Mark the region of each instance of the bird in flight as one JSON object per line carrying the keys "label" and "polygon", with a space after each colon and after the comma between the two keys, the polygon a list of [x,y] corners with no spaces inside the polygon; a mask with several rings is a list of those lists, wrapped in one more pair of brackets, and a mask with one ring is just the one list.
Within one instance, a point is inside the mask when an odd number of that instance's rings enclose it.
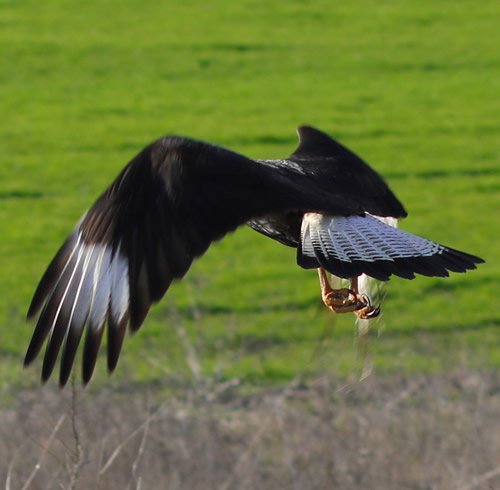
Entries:
{"label": "bird in flight", "polygon": [[[299,146],[289,158],[269,160],[252,159],[218,146],[179,136],[166,136],[149,145],[130,161],[110,186],[83,216],[50,263],[35,292],[28,313],[28,319],[40,314],[24,361],[26,366],[34,360],[47,340],[42,370],[43,382],[51,376],[61,350],[59,383],[62,387],[68,379],[85,329],[82,378],[85,385],[92,377],[104,331],[107,323],[107,365],[111,372],[116,367],[127,328],[135,332],[143,323],[151,305],[162,298],[173,280],[183,278],[195,258],[202,255],[212,243],[243,224],[283,244],[297,248],[297,264],[306,269],[318,269],[322,298],[327,307],[336,313],[353,312],[362,319],[376,318],[380,311],[358,287],[358,278],[363,274],[384,282],[392,275],[412,279],[417,274],[446,277],[449,271],[464,272],[484,260],[419,237],[390,225],[407,215],[403,206],[380,176],[359,157],[324,133],[311,127],[298,127]],[[350,288],[333,289],[328,280],[327,273],[350,280]]]}

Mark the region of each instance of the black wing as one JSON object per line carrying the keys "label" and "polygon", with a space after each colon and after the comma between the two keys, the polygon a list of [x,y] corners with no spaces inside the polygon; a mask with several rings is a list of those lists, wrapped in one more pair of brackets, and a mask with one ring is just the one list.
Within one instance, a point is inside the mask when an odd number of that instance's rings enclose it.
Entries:
{"label": "black wing", "polygon": [[[342,204],[332,214],[340,216],[362,215],[366,212],[379,216],[388,216],[399,218],[407,216],[407,212],[380,175],[354,153],[324,133],[312,127],[303,126],[298,128],[299,146],[288,158],[277,160],[261,160],[268,164],[295,172],[302,181],[311,180],[317,189],[336,197]],[[257,231],[286,245],[296,247],[300,241],[300,233],[303,214],[303,208],[272,214],[250,220],[247,224]]]}
{"label": "black wing", "polygon": [[295,208],[334,211],[343,210],[343,201],[318,186],[318,179],[248,159],[236,153],[204,143],[174,136],[160,139],[141,151],[124,169],[112,184],[83,217],[50,264],[35,293],[27,317],[32,318],[42,308],[24,363],[32,363],[48,337],[41,378],[47,380],[52,372],[62,345],[60,385],[67,382],[83,332],[87,325],[83,359],[83,379],[86,383],[92,376],[106,321],[108,325],[108,369],[114,370],[128,324],[133,331],[140,327],[151,305],[164,295],[172,281],[182,277],[188,270],[194,258],[203,254],[212,242],[254,217]]}
{"label": "black wing", "polygon": [[389,216],[397,218],[407,217],[407,213],[403,206],[390,189],[382,177],[357,155],[324,133],[312,127],[303,126],[298,128],[299,145],[296,150],[287,160],[295,163],[319,180],[322,188],[342,198],[345,205],[345,212],[340,214],[344,216],[358,214],[355,210],[361,208],[362,211],[379,216]]}

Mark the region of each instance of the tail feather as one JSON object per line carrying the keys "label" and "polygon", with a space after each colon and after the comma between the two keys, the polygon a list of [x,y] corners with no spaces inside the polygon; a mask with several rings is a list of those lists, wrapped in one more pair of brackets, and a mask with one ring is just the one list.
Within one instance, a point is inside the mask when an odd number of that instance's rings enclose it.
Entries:
{"label": "tail feather", "polygon": [[340,216],[331,216],[315,213],[307,213],[302,220],[301,239],[297,259],[299,265],[305,269],[322,267],[332,274],[344,278],[352,278],[364,274],[382,281],[388,280],[392,274],[408,279],[413,279],[416,274],[434,277],[445,277],[449,275],[448,271],[461,272],[476,268],[476,264],[484,262],[480,258],[442,245],[397,228],[397,219],[389,217],[381,217],[369,215],[344,217]]}

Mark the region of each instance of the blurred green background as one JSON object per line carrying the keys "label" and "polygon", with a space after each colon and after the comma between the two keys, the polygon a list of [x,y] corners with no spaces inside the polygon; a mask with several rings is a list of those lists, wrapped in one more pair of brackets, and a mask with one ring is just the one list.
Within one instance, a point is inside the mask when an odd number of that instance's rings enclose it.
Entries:
{"label": "blurred green background", "polygon": [[[500,367],[499,257],[500,161],[499,155],[500,73],[499,2],[434,1],[274,1],[144,2],[139,0],[74,2],[51,0],[45,2],[1,0],[0,5],[1,110],[0,199],[0,376],[3,392],[38,383],[40,363],[25,371],[20,365],[34,325],[25,323],[25,314],[34,288],[56,250],[79,218],[136,152],[154,139],[168,133],[181,134],[223,145],[252,157],[268,158],[288,156],[296,146],[295,128],[303,123],[319,127],[358,153],[386,178],[410,213],[402,228],[482,257],[488,262],[471,273],[440,279],[390,280],[379,337],[368,346],[378,372],[440,372],[456,367]],[[122,359],[113,378],[107,380],[104,358],[99,363],[95,384],[155,384],[174,389],[200,379],[220,382],[236,378],[247,388],[285,383],[297,376],[312,377],[327,373],[348,376],[359,372],[367,358],[357,352],[353,316],[334,317],[321,304],[316,272],[297,268],[294,251],[243,228],[211,248],[152,311],[140,332],[125,342]]]}

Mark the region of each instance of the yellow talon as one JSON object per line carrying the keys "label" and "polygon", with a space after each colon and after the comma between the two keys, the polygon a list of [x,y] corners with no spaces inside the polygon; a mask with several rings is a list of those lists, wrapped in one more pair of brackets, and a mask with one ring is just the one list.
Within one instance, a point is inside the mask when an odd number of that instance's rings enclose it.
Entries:
{"label": "yellow talon", "polygon": [[369,319],[377,317],[380,313],[380,307],[371,305],[370,299],[366,295],[358,293],[358,285],[357,277],[351,280],[351,289],[347,288],[333,289],[330,285],[324,269],[319,268],[318,271],[320,282],[322,299],[325,305],[332,311],[336,313],[341,313],[354,312],[359,319]]}

